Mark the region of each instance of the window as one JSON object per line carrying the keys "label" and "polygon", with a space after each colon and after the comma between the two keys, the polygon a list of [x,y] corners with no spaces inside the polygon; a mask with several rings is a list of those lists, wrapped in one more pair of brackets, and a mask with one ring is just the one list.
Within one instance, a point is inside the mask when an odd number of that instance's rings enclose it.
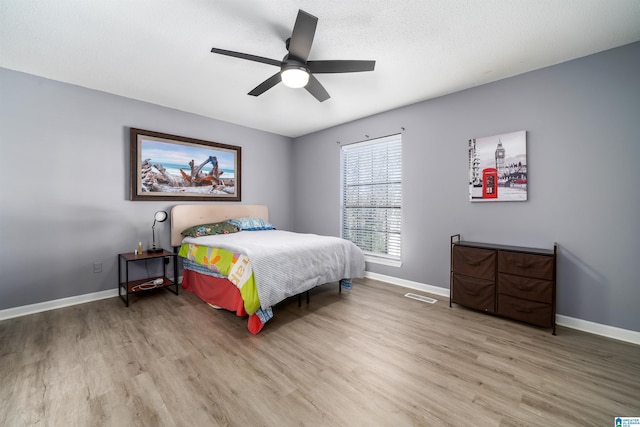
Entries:
{"label": "window", "polygon": [[370,260],[372,255],[378,259],[400,260],[401,252],[402,156],[401,135],[400,134],[343,146],[342,151],[342,237],[353,242],[363,250]]}

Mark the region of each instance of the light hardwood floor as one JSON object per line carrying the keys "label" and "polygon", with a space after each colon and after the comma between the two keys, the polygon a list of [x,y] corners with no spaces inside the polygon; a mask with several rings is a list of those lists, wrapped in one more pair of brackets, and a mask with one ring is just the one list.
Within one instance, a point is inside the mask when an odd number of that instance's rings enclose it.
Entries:
{"label": "light hardwood floor", "polygon": [[310,305],[299,308],[294,298],[276,307],[274,319],[255,337],[246,330],[246,320],[225,311],[215,311],[183,289],[179,297],[164,290],[133,299],[129,309],[115,298],[0,322],[0,425],[91,426],[219,426],[557,426],[614,426],[614,416],[640,416],[640,347],[561,327],[555,337],[550,331],[478,313],[456,306],[450,309],[446,297],[432,305],[402,297],[407,289],[368,279],[354,281],[353,289],[338,295],[336,283],[313,290]]}

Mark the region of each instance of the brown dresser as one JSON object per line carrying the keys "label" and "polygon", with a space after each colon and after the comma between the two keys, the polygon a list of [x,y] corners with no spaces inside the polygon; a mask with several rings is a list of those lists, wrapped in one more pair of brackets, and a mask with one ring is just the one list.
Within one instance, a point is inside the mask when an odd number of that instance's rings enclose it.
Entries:
{"label": "brown dresser", "polygon": [[450,305],[454,303],[477,310],[543,327],[551,328],[555,336],[556,292],[556,271],[557,245],[552,249],[541,249],[463,241],[459,234],[451,236]]}

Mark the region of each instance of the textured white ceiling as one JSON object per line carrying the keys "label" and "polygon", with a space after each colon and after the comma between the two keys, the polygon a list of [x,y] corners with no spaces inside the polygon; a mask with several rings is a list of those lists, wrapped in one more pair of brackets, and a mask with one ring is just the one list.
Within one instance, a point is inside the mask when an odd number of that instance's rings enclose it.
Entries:
{"label": "textured white ceiling", "polygon": [[[640,40],[640,0],[361,0],[357,1],[231,0],[0,0],[0,67],[12,69],[292,137],[299,136],[384,111],[558,63]],[[299,8],[320,18],[309,60],[344,59],[377,60],[374,72],[343,74],[323,74],[317,76],[332,97],[321,104],[304,89],[289,89],[280,84],[257,98],[246,93],[277,71],[278,67],[210,53],[211,46],[280,60],[286,53],[284,40],[289,37]]]}

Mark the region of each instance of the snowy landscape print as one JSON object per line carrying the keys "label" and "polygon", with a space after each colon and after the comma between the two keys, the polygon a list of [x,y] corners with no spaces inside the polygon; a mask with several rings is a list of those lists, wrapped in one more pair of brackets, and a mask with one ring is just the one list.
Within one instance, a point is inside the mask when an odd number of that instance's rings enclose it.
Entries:
{"label": "snowy landscape print", "polygon": [[236,147],[145,131],[141,131],[135,134],[135,142],[132,128],[132,156],[135,148],[136,187],[133,199],[149,199],[149,196],[159,199],[173,198],[178,199],[189,198],[201,200],[239,200],[239,167],[240,147]]}
{"label": "snowy landscape print", "polygon": [[527,201],[528,185],[526,145],[526,130],[469,140],[469,200],[473,202],[506,201]]}

